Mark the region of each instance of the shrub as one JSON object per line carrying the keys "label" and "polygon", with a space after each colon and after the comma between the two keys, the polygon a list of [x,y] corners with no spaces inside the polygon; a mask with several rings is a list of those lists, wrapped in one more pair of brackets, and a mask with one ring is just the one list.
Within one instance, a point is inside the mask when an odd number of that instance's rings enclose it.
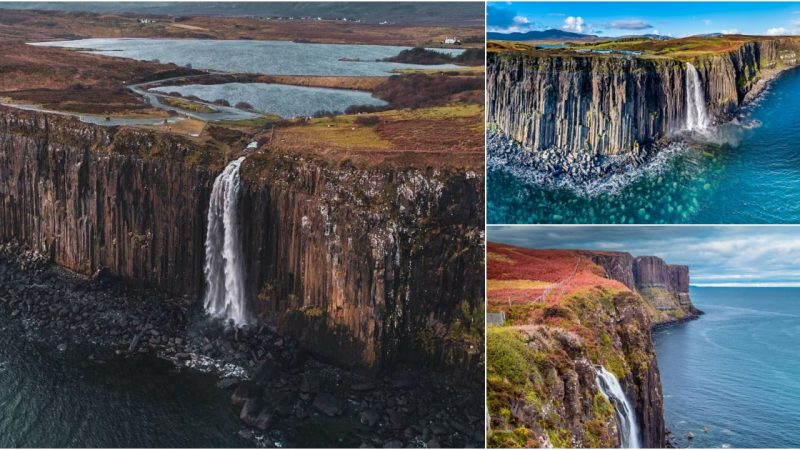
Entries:
{"label": "shrub", "polygon": [[380,118],[375,115],[360,115],[355,118],[355,123],[359,125],[366,126],[372,126],[376,125],[380,122]]}

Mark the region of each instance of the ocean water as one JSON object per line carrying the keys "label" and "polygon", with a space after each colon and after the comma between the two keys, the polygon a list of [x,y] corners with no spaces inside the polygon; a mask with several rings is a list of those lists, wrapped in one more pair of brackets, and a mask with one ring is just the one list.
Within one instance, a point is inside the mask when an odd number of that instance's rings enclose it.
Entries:
{"label": "ocean water", "polygon": [[[680,446],[705,447],[783,448],[800,446],[800,318],[800,288],[691,288],[690,293],[696,306],[707,314],[694,321],[670,326],[653,333],[665,400],[666,425],[674,434]],[[695,435],[693,440],[686,439],[689,431]]]}
{"label": "ocean water", "polygon": [[708,136],[700,136],[698,142],[688,143],[662,163],[643,170],[622,188],[595,191],[591,196],[563,188],[547,187],[527,181],[502,169],[490,169],[488,174],[487,219],[492,223],[800,223],[800,103],[796,97],[800,89],[800,68],[782,74],[754,104],[746,108],[736,123],[720,126]]}
{"label": "ocean water", "polygon": [[230,402],[230,392],[217,389],[215,376],[186,369],[178,370],[169,362],[146,357],[133,359],[98,353],[98,349],[70,347],[62,353],[53,346],[30,342],[3,319],[0,323],[0,447],[252,447],[254,443],[238,435],[244,427],[238,417],[238,412]]}
{"label": "ocean water", "polygon": [[258,111],[275,114],[285,118],[290,118],[300,116],[310,116],[319,111],[338,111],[342,112],[351,105],[387,105],[385,101],[372,97],[371,93],[363,91],[319,88],[261,83],[224,83],[226,84],[204,85],[197,84],[178,86],[162,86],[150,90],[165,93],[177,92],[184,96],[194,95],[209,102],[219,99],[227,100],[232,107],[241,102],[246,102],[253,106]]}
{"label": "ocean water", "polygon": [[[393,70],[422,68],[431,69],[459,68],[455,65],[438,65],[426,66],[376,61],[393,56],[410,47],[372,45],[295,43],[287,41],[275,41],[192,39],[144,39],[96,38],[90,39],[37,43],[32,45],[63,47],[86,50],[98,54],[141,60],[158,60],[163,63],[174,63],[181,66],[191,64],[193,68],[232,72],[257,73],[279,75],[383,76],[389,76]],[[456,55],[462,53],[463,49],[433,49],[440,52]]]}

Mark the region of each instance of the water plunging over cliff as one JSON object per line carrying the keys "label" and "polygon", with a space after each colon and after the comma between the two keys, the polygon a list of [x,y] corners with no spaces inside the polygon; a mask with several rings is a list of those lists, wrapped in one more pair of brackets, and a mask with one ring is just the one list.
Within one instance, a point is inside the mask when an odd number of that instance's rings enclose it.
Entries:
{"label": "water plunging over cliff", "polygon": [[709,121],[706,110],[705,98],[699,75],[695,67],[691,64],[687,62],[686,73],[686,96],[687,106],[686,129],[692,131],[705,130],[709,125]]}
{"label": "water plunging over cliff", "polygon": [[623,390],[616,377],[602,366],[598,366],[596,372],[597,383],[601,392],[612,404],[615,408],[618,420],[620,436],[620,444],[622,448],[640,448],[639,428],[636,420],[634,407],[628,400]]}
{"label": "water plunging over cliff", "polygon": [[205,247],[206,252],[205,273],[207,288],[204,304],[206,312],[212,316],[232,320],[235,325],[245,325],[248,320],[244,295],[244,259],[241,240],[238,213],[240,186],[239,169],[245,158],[240,158],[231,162],[215,180],[209,204],[207,232]]}

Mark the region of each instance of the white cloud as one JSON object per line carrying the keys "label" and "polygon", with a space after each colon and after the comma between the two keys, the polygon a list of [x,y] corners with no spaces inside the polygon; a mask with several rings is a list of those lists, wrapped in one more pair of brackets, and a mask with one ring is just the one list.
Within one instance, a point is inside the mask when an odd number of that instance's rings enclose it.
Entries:
{"label": "white cloud", "polygon": [[630,20],[616,20],[609,23],[610,28],[629,30],[641,30],[649,28],[652,28],[652,25],[643,20],[634,19]]}
{"label": "white cloud", "polygon": [[518,15],[514,17],[513,22],[516,24],[522,25],[525,24],[529,24],[530,22],[528,18],[524,16],[522,16]]}
{"label": "white cloud", "polygon": [[656,35],[660,35],[661,34],[659,30],[658,29],[654,29],[652,32],[652,34]]}
{"label": "white cloud", "polygon": [[562,27],[562,29],[579,33],[583,32],[585,24],[583,18],[579,16],[577,17],[569,16],[564,20],[564,24]]}
{"label": "white cloud", "polygon": [[738,34],[740,33],[738,29],[736,28],[733,28],[729,29],[724,29],[721,31],[722,33],[727,35],[734,34]]}
{"label": "white cloud", "polygon": [[782,27],[776,27],[772,28],[769,28],[766,32],[766,34],[771,36],[784,35],[789,34],[789,32],[786,28]]}
{"label": "white cloud", "polygon": [[792,24],[798,27],[800,27],[800,20],[794,20],[793,19]]}
{"label": "white cloud", "polygon": [[703,20],[703,23],[708,26],[709,25],[713,22],[712,21],[708,19],[704,19],[706,20]]}

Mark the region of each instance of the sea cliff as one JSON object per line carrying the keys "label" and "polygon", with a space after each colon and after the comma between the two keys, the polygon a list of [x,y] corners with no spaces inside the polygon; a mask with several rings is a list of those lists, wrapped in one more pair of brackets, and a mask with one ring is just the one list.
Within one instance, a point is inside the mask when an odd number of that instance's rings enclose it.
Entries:
{"label": "sea cliff", "polygon": [[[796,66],[800,44],[792,38],[761,38],[737,43],[726,50],[709,52],[685,51],[677,43],[675,52],[638,56],[557,50],[535,50],[528,52],[490,52],[487,56],[487,94],[488,122],[501,134],[518,143],[519,147],[500,142],[490,146],[489,153],[512,165],[527,166],[551,172],[575,172],[573,165],[581,166],[572,177],[582,180],[602,178],[624,165],[638,165],[648,161],[678,133],[691,127],[688,96],[692,95],[690,75],[693,66],[699,78],[701,101],[711,125],[731,119],[739,109],[765,87],[766,81],[782,70]],[[616,164],[602,166],[610,159]]]}
{"label": "sea cliff", "polygon": [[[262,322],[274,324],[280,332],[294,337],[312,354],[342,366],[378,371],[402,362],[464,374],[465,379],[479,379],[482,374],[481,340],[483,291],[483,175],[448,169],[432,170],[334,165],[306,156],[257,152],[249,155],[242,168],[241,217],[249,304]],[[197,141],[139,129],[93,126],[68,118],[2,108],[0,130],[0,242],[14,241],[45,254],[52,262],[87,277],[101,272],[115,275],[131,285],[153,287],[201,301],[204,288],[203,266],[208,202],[214,178],[228,160],[236,156]]]}
{"label": "sea cliff", "polygon": [[688,296],[688,267],[669,265],[659,258],[651,256],[635,258],[628,253],[566,250],[532,250],[489,242],[488,247],[488,312],[502,315],[503,322],[487,330],[487,375],[490,422],[489,445],[493,447],[620,447],[624,428],[617,414],[618,405],[611,403],[597,380],[601,367],[614,375],[635,410],[636,432],[643,447],[662,447],[666,446],[661,382],[651,335],[654,326],[698,315]]}

